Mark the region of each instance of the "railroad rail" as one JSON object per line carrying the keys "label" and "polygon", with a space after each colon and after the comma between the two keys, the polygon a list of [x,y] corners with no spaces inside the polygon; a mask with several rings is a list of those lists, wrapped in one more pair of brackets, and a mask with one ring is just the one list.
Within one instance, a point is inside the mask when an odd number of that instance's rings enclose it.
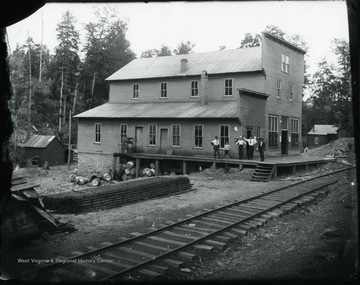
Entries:
{"label": "railroad rail", "polygon": [[185,218],[176,222],[169,221],[160,228],[156,228],[146,233],[133,233],[132,237],[113,244],[109,243],[103,243],[101,248],[87,247],[90,251],[85,253],[79,252],[74,252],[74,256],[69,258],[61,257],[51,259],[50,264],[41,267],[33,271],[34,281],[41,281],[48,280],[65,282],[86,281],[139,279],[164,278],[170,270],[178,270],[195,257],[197,250],[210,251],[214,249],[223,250],[230,240],[246,234],[250,229],[260,227],[270,219],[305,203],[312,201],[318,196],[327,192],[324,188],[338,182],[337,178],[328,176],[355,168],[350,167],[272,190],[253,197],[213,209],[204,209],[202,213],[194,215],[189,215]]}

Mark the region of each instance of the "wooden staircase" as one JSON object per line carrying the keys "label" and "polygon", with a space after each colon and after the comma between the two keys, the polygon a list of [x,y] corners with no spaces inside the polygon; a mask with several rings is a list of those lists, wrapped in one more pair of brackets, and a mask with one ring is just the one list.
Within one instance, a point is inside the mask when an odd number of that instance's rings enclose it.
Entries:
{"label": "wooden staircase", "polygon": [[275,166],[271,164],[259,163],[258,163],[253,175],[252,176],[251,181],[264,182],[266,182],[270,180],[273,174]]}

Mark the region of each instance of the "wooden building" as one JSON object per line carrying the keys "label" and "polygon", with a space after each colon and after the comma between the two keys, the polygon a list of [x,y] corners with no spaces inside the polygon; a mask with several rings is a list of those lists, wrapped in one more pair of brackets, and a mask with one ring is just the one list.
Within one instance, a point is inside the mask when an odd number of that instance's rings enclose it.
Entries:
{"label": "wooden building", "polygon": [[46,160],[49,166],[56,165],[65,164],[65,149],[61,142],[56,136],[44,135],[35,135],[30,138],[30,140],[23,145],[24,151],[24,160],[31,160],[33,165],[43,166]]}
{"label": "wooden building", "polygon": [[109,102],[77,115],[78,121],[78,148],[80,169],[89,167],[93,170],[105,170],[111,168],[112,154],[121,151],[121,140],[125,137],[132,138],[136,152],[155,153],[165,153],[169,150],[177,155],[213,156],[213,151],[210,142],[215,136],[219,137],[222,149],[227,140],[231,146],[230,157],[234,158],[238,156],[235,141],[240,135],[247,137],[254,136],[264,138],[267,145],[266,155],[276,156],[300,153],[299,138],[301,138],[302,86],[304,79],[304,51],[290,43],[268,33],[262,33],[262,46],[250,48],[151,58],[140,58],[134,60],[107,78],[110,85]]}
{"label": "wooden building", "polygon": [[304,146],[311,147],[315,147],[326,144],[337,139],[338,137],[338,129],[336,126],[330,125],[321,125],[315,124],[313,128],[307,133],[306,138],[306,145]]}

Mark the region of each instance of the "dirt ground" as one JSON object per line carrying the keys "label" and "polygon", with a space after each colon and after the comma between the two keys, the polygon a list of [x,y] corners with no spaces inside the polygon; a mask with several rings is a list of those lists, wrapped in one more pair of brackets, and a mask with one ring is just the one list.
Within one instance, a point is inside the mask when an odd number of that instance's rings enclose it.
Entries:
{"label": "dirt ground", "polygon": [[[357,183],[354,171],[345,175],[339,175],[340,182],[330,188],[329,194],[315,203],[299,208],[293,212],[272,220],[268,224],[231,244],[225,251],[198,258],[189,268],[188,272],[182,272],[171,278],[175,280],[303,280],[338,280],[347,281],[354,280],[355,264],[355,257],[357,242],[355,234],[356,220],[356,195]],[[304,177],[310,177],[354,165],[354,154],[348,140],[332,143],[329,153],[328,146],[322,150],[311,150],[305,154],[326,157],[332,153],[339,157],[337,162],[327,164],[318,169],[312,166],[307,172],[301,171],[292,176],[285,173],[266,183],[250,181],[252,169],[231,168],[229,172],[219,169],[215,171],[208,169],[188,175],[193,187],[192,191],[172,196],[145,201],[108,210],[77,214],[51,214],[64,222],[72,220],[77,230],[69,234],[59,234],[25,243],[6,249],[3,267],[9,276],[28,278],[24,273],[32,264],[19,264],[17,258],[53,258],[59,256],[70,257],[73,251],[87,251],[87,246],[99,247],[102,242],[116,242],[121,237],[130,237],[131,232],[145,232],[150,228],[155,227],[170,220],[174,221],[205,208],[213,208],[256,195],[278,187],[290,184]],[[69,175],[78,165],[73,164],[69,173],[67,166],[52,167],[48,169],[18,169],[15,174],[28,177],[29,182],[36,182],[40,184],[36,191],[40,194],[45,194],[71,190],[76,186],[68,181]],[[340,156],[338,148],[344,148]]]}

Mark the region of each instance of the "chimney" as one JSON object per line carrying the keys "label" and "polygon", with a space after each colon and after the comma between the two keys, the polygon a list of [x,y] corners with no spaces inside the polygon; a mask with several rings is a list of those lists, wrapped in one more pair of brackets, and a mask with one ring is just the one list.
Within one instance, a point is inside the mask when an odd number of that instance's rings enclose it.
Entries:
{"label": "chimney", "polygon": [[185,73],[187,70],[188,60],[186,59],[181,59],[181,68],[180,73]]}
{"label": "chimney", "polygon": [[199,93],[199,97],[201,105],[206,105],[207,103],[207,88],[208,76],[206,71],[204,70],[203,70],[201,75],[200,88]]}

